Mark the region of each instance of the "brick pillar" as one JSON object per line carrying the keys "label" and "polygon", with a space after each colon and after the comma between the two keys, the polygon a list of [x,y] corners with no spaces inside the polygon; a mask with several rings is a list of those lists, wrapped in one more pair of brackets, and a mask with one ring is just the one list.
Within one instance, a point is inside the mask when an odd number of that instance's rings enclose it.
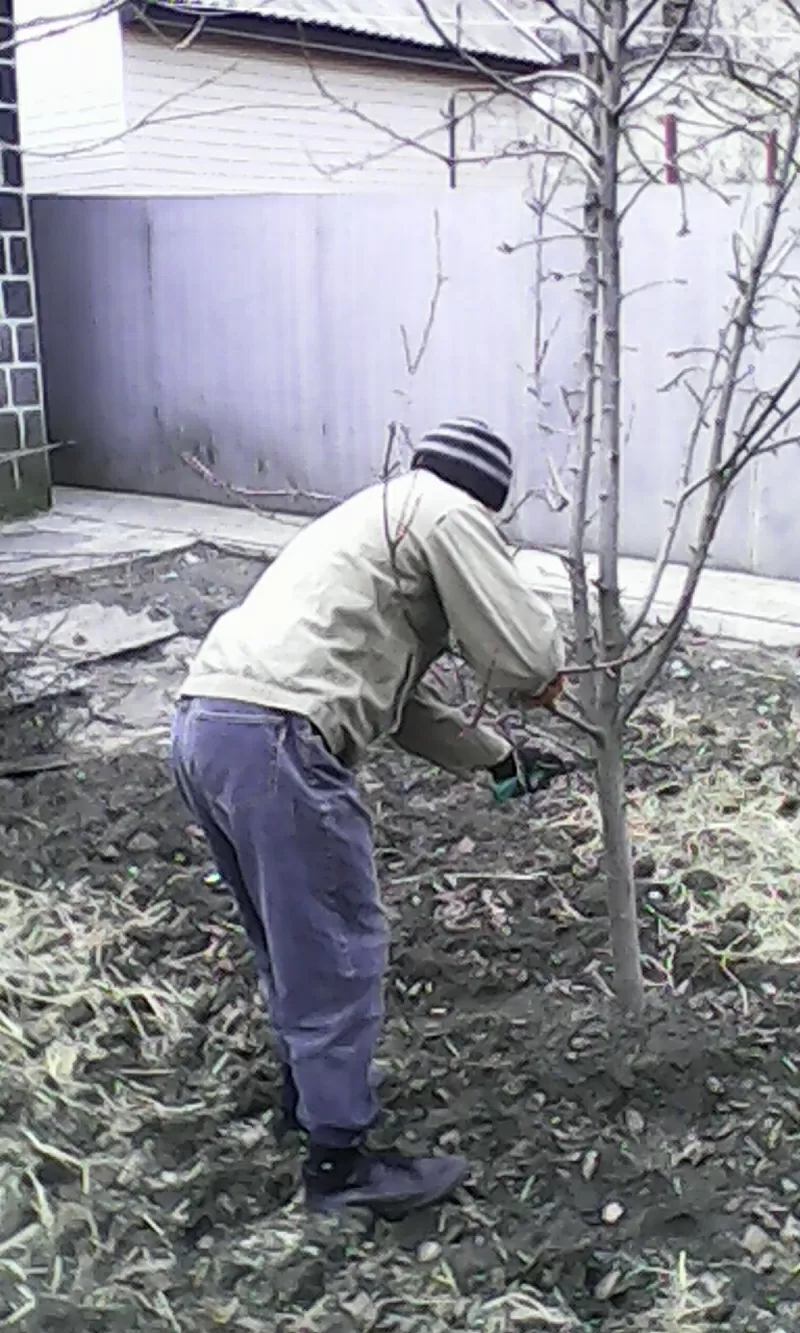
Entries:
{"label": "brick pillar", "polygon": [[[20,516],[50,507],[50,474],[48,453],[40,448],[46,442],[29,225],[28,203],[24,191],[18,115],[13,19],[13,0],[0,0],[0,150],[2,154],[2,177],[0,193],[0,518]],[[10,463],[4,455],[15,454]]]}

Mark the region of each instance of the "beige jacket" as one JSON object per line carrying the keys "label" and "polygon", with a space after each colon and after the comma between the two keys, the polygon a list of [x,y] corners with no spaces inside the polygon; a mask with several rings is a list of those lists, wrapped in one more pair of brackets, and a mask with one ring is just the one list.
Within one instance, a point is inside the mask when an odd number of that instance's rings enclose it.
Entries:
{"label": "beige jacket", "polygon": [[351,767],[377,737],[389,736],[405,750],[458,775],[498,763],[508,754],[508,742],[482,722],[474,724],[442,702],[422,677],[441,654],[454,645],[485,686],[500,696],[515,691],[539,693],[563,668],[563,645],[552,609],[526,586],[488,511],[464,493],[425,471],[415,471],[358,493],[302,530],[264,573],[240,606],[223,614],[200,647],[181,694],[243,701],[299,714],[317,726],[334,754]]}

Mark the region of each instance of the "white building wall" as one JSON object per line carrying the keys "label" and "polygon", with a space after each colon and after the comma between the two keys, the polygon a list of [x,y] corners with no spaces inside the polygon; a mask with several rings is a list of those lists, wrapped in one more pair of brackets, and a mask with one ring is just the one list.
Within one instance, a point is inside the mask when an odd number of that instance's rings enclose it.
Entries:
{"label": "white building wall", "polygon": [[[124,45],[125,104],[129,126],[130,187],[135,193],[180,194],[359,191],[440,186],[448,184],[448,109],[450,96],[464,84],[461,77],[315,53],[307,60],[300,51],[283,52],[255,43],[202,40],[180,52],[150,36],[127,34]],[[500,178],[485,170],[469,174],[470,185],[494,185]],[[524,169],[513,163],[513,178],[524,179]],[[501,172],[509,185],[507,168]]]}
{"label": "white building wall", "polygon": [[[17,0],[21,42],[19,56],[20,116],[28,186],[31,192],[192,195],[221,193],[395,191],[447,185],[449,144],[446,124],[452,97],[460,118],[456,132],[458,189],[525,188],[534,175],[533,193],[546,199],[561,171],[555,151],[565,143],[541,115],[505,95],[490,99],[465,76],[314,53],[310,67],[300,50],[282,51],[254,41],[199,38],[183,48],[171,38],[122,30],[118,12],[85,22],[86,0]],[[682,66],[670,63],[651,87],[648,103],[629,128],[633,152],[624,151],[624,181],[642,181],[645,171],[663,180],[664,153],[663,115],[677,115],[679,151],[695,150],[681,161],[683,180],[702,179],[720,184],[765,181],[767,120],[753,121],[745,98],[725,87],[722,103],[714,96],[707,68],[693,60]],[[761,60],[773,58],[776,36],[771,22],[751,35],[742,13],[739,41]],[[729,126],[731,103],[744,123],[741,132]],[[776,0],[759,0],[762,15],[774,15]],[[581,177],[573,162],[564,175],[573,182]],[[753,0],[723,0],[734,9]]]}
{"label": "white building wall", "polygon": [[105,194],[125,192],[127,176],[127,149],[122,91],[122,37],[118,15],[115,11],[93,19],[87,0],[14,0],[18,32],[18,73],[20,124],[26,186],[31,193]]}

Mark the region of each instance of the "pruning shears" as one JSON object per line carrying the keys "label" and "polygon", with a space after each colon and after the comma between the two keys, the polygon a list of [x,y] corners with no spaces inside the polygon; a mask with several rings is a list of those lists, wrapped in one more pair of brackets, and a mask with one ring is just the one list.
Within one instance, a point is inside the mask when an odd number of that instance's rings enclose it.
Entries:
{"label": "pruning shears", "polygon": [[589,771],[594,767],[593,760],[580,758],[566,759],[555,753],[522,746],[517,753],[517,772],[514,776],[497,781],[493,787],[493,796],[496,804],[504,804],[513,799],[526,795],[537,794],[547,789],[556,779],[578,771]]}

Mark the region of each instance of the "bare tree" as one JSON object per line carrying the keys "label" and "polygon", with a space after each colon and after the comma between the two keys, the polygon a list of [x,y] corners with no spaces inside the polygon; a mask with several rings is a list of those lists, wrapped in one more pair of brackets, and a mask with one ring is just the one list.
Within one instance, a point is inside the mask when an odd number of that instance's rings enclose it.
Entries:
{"label": "bare tree", "polygon": [[[575,475],[569,557],[583,715],[596,730],[597,785],[604,837],[611,935],[618,997],[629,1010],[641,1009],[644,994],[638,937],[635,890],[626,821],[623,746],[626,723],[655,683],[686,624],[695,592],[737,477],[761,455],[798,442],[793,423],[800,406],[800,359],[796,351],[778,376],[771,369],[777,358],[764,355],[771,335],[787,334],[770,310],[796,240],[786,226],[798,183],[796,156],[800,126],[800,65],[787,62],[779,71],[760,51],[745,63],[732,40],[720,40],[709,51],[702,71],[707,118],[717,117],[720,126],[758,122],[766,113],[780,124],[781,155],[773,181],[747,239],[738,228],[732,232],[732,296],[714,349],[703,358],[692,348],[694,371],[680,382],[695,404],[694,423],[686,446],[680,486],[646,598],[632,624],[625,624],[619,579],[621,478],[625,447],[622,401],[624,368],[622,232],[632,200],[624,201],[619,184],[625,179],[624,146],[631,141],[634,120],[693,18],[699,18],[700,4],[676,6],[677,21],[659,49],[642,54],[634,44],[637,30],[656,6],[645,4],[636,15],[627,0],[590,5],[594,50],[586,53],[583,72],[588,124],[583,288],[587,305],[580,462]],[[655,637],[645,635],[646,626],[687,505],[694,498],[700,500],[681,592],[673,613]],[[594,472],[598,472],[597,572],[595,605],[587,575],[588,502]],[[757,365],[757,378],[744,373]]]}
{"label": "bare tree", "polygon": [[[580,693],[577,702],[594,731],[598,794],[604,837],[610,924],[618,998],[629,1011],[641,1009],[644,993],[638,937],[635,890],[626,821],[623,746],[626,723],[653,686],[680,637],[735,480],[761,455],[799,442],[794,423],[800,404],[800,357],[795,349],[777,375],[772,368],[779,359],[765,353],[791,326],[774,311],[779,288],[787,283],[796,236],[790,221],[798,186],[797,150],[800,131],[800,65],[795,57],[778,65],[764,48],[743,55],[730,30],[704,44],[715,15],[695,2],[674,6],[676,22],[658,47],[642,50],[636,34],[659,6],[618,0],[590,1],[583,21],[580,90],[584,100],[583,141],[585,184],[583,293],[586,307],[579,462],[575,470],[568,562],[571,580]],[[680,482],[647,595],[632,623],[625,624],[619,579],[621,478],[625,449],[622,397],[624,387],[622,234],[639,192],[624,198],[620,187],[636,164],[636,152],[629,152],[642,106],[672,78],[667,62],[680,59],[682,79],[688,77],[684,36],[693,29],[701,41],[694,76],[707,125],[714,122],[720,139],[736,124],[751,132],[768,124],[782,147],[770,185],[746,236],[739,227],[732,230],[731,298],[714,349],[686,349],[683,359],[693,366],[673,387],[689,393],[695,409]],[[695,528],[678,604],[655,638],[645,628],[690,501],[696,504]],[[586,571],[593,475],[598,474],[596,599]],[[794,42],[800,41],[800,14],[788,3],[776,5],[797,24]],[[687,192],[692,173],[684,165],[679,182]],[[644,186],[653,173],[643,169]]]}
{"label": "bare tree", "polygon": [[[564,0],[539,6],[558,27],[567,58],[558,69],[543,69],[519,79],[498,75],[450,34],[426,0],[416,0],[431,27],[496,94],[523,106],[540,133],[512,147],[533,164],[556,158],[583,187],[580,215],[559,217],[559,226],[581,242],[584,263],[576,286],[584,311],[582,344],[574,350],[579,367],[580,410],[572,414],[574,456],[560,485],[569,492],[569,535],[563,555],[570,577],[574,630],[572,677],[577,686],[565,712],[592,741],[604,841],[610,927],[618,999],[627,1011],[641,1011],[644,995],[634,880],[626,817],[624,744],[627,723],[655,683],[680,637],[733,487],[743,471],[765,455],[800,442],[795,420],[800,409],[800,353],[790,337],[797,316],[787,316],[781,297],[797,302],[791,260],[797,243],[798,141],[800,134],[800,7],[791,0],[761,0],[758,10],[736,0]],[[636,294],[626,287],[623,240],[637,224],[637,204],[645,192],[665,178],[680,198],[680,234],[690,233],[693,204],[703,189],[730,205],[731,227],[719,240],[730,250],[730,294],[713,347],[685,347],[673,353],[679,371],[664,391],[689,396],[693,418],[650,587],[632,620],[626,620],[620,583],[620,530],[623,465],[629,432],[624,416],[627,365],[624,350],[624,303]],[[655,632],[648,628],[667,564],[688,549],[680,595],[670,616]],[[495,0],[485,0],[495,16],[542,54],[531,23]],[[750,209],[743,221],[734,221],[730,183],[748,182]],[[685,143],[676,142],[673,106],[680,106]],[[557,192],[544,205],[551,219],[559,212]],[[547,245],[548,231],[541,228],[527,244]],[[747,147],[731,166],[733,141]],[[652,279],[641,291],[660,282],[656,254]],[[661,136],[660,113],[665,116],[666,143]]]}

